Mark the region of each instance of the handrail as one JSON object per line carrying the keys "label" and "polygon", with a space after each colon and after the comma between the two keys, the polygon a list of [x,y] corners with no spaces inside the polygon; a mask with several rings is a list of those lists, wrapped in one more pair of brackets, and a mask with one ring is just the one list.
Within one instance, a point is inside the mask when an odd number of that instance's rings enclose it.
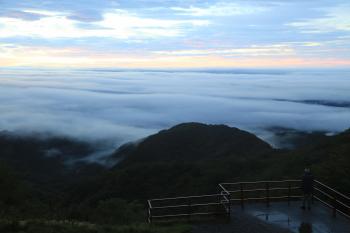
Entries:
{"label": "handrail", "polygon": [[333,215],[335,218],[336,214],[336,213],[340,213],[349,218],[350,218],[350,199],[349,197],[330,187],[319,181],[315,180],[315,184],[316,184],[320,187],[315,187],[314,190],[315,190],[320,194],[327,198],[326,200],[323,199],[317,195],[317,193],[314,195],[316,199],[327,206],[333,210]]}
{"label": "handrail", "polygon": [[222,192],[226,192],[226,194],[230,194],[229,193],[225,187],[224,187],[221,183],[217,185],[224,191]]}
{"label": "handrail", "polygon": [[[292,186],[289,188],[290,187],[284,188],[271,188],[269,189],[273,191],[278,190],[296,190],[301,188],[296,186]],[[245,192],[262,191],[264,191],[267,189],[244,189],[246,190],[242,190]],[[232,193],[236,193],[241,192],[241,190],[229,190],[231,191],[227,191],[232,194]]]}
{"label": "handrail", "polygon": [[193,212],[195,213],[187,214],[177,214],[169,215],[153,216],[153,218],[162,218],[177,217],[189,216],[204,215],[210,215],[221,214],[218,212]]}
{"label": "handrail", "polygon": [[298,179],[288,179],[286,180],[282,180],[276,181],[278,180],[266,181],[267,180],[263,181],[247,181],[239,182],[229,183],[225,182],[223,183],[219,183],[222,185],[234,185],[245,184],[249,184],[266,183],[275,183],[292,182],[299,182],[302,180]]}
{"label": "handrail", "polygon": [[[300,189],[300,187],[297,187],[293,186],[295,187],[290,187],[289,189],[289,187],[273,188],[269,188],[270,191],[283,190],[296,189]],[[267,189],[265,188],[260,188],[256,189],[244,189],[244,192],[249,192],[260,191],[264,191]],[[231,192],[231,190],[227,192],[232,193],[236,193],[241,191],[239,190],[232,190]]]}
{"label": "handrail", "polygon": [[316,183],[330,190],[338,195],[343,197],[344,198],[348,200],[350,200],[350,197],[347,196],[332,188],[328,186],[317,180],[315,180],[315,184]]}
{"label": "handrail", "polygon": [[[152,207],[152,209],[159,209],[174,208],[179,208],[188,207],[188,205],[176,205],[172,206],[166,206],[156,207]],[[196,204],[191,204],[192,207],[199,206],[217,205],[221,205],[224,203],[220,202],[216,202],[212,203],[208,203]]]}
{"label": "handrail", "polygon": [[[148,221],[151,222],[153,218],[159,218],[187,216],[188,217],[198,215],[225,214],[226,216],[230,216],[232,201],[240,201],[242,208],[244,208],[244,201],[265,201],[267,206],[273,201],[277,199],[287,199],[289,205],[291,198],[300,198],[303,196],[291,191],[300,189],[302,188],[291,184],[293,183],[302,181],[298,179],[286,179],[288,180],[258,181],[251,181],[228,183],[222,183],[218,184],[221,193],[192,196],[186,196],[152,199],[148,200]],[[314,190],[316,191],[314,194],[314,198],[333,210],[333,216],[338,212],[350,218],[350,198],[336,190],[324,184],[317,180],[314,180]],[[219,211],[195,212],[192,208],[199,207],[209,207],[212,206],[224,206],[224,211]],[[178,213],[172,214],[154,215],[152,211],[161,210],[170,210],[172,209],[184,209],[188,211],[185,213]],[[157,203],[157,202],[175,201],[184,202],[173,205],[167,205],[155,206],[153,202]],[[245,186],[253,184],[263,184],[264,186],[257,188],[246,189]],[[204,203],[199,203],[197,202],[205,198],[220,198],[215,201],[207,201]],[[244,196],[248,193],[252,193],[254,192],[259,192],[260,196]],[[270,184],[283,183],[288,185],[275,187]],[[232,190],[228,189],[227,186],[232,186],[237,185],[236,189]],[[283,193],[279,192],[279,196],[272,193],[275,191],[282,191]],[[235,197],[231,197],[231,194],[235,194]]]}
{"label": "handrail", "polygon": [[169,200],[186,199],[190,199],[197,198],[210,197],[221,196],[225,194],[206,194],[206,195],[190,196],[182,196],[178,197],[166,198],[150,199],[150,201],[162,201]]}
{"label": "handrail", "polygon": [[350,209],[350,206],[346,204],[345,203],[338,200],[335,201],[340,204],[344,207],[348,209]]}
{"label": "handrail", "polygon": [[[199,215],[207,215],[220,214],[224,214],[229,216],[230,212],[230,203],[229,192],[225,191],[220,192],[222,193],[215,194],[211,194],[192,196],[184,196],[178,197],[164,198],[152,199],[148,200],[148,206],[149,210],[148,222],[151,223],[154,218],[178,217],[182,217],[186,216],[189,217]],[[216,207],[223,206],[225,211],[213,211],[201,212],[199,213],[192,210],[197,207],[209,207],[212,206],[218,206]],[[157,215],[153,214],[154,211],[161,210],[170,210],[173,209],[178,209],[184,211],[184,212],[172,214],[167,214]],[[167,201],[182,201],[183,203],[172,205],[167,205],[159,206],[153,204],[155,203],[163,203]],[[211,202],[207,201],[204,203],[199,203],[197,202],[204,198],[220,198],[215,202]]]}
{"label": "handrail", "polygon": [[334,197],[329,194],[317,188],[315,188],[313,189],[319,192],[323,195],[329,198],[333,198]]}

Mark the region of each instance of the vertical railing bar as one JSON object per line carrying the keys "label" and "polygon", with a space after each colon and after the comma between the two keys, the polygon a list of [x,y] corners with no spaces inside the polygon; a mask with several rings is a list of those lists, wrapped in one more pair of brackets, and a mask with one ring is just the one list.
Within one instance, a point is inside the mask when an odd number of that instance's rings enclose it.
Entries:
{"label": "vertical railing bar", "polygon": [[269,188],[269,183],[268,180],[265,184],[266,192],[266,206],[269,207],[269,190],[270,186]]}
{"label": "vertical railing bar", "polygon": [[230,221],[231,218],[231,195],[228,191],[227,195],[228,201],[228,217]]}
{"label": "vertical railing bar", "polygon": [[150,200],[146,201],[148,202],[148,222],[151,223],[152,223],[152,208],[151,201]]}
{"label": "vertical railing bar", "polygon": [[192,202],[191,204],[191,198],[189,198],[188,201],[188,221],[192,220],[191,219],[192,210],[190,209],[192,209],[191,206]]}
{"label": "vertical railing bar", "polygon": [[291,185],[290,181],[287,181],[288,187],[288,206],[290,206],[290,202],[291,190]]}
{"label": "vertical railing bar", "polygon": [[244,209],[244,196],[243,183],[240,183],[240,192],[241,190],[240,194],[242,195],[240,195],[241,203],[241,208]]}
{"label": "vertical railing bar", "polygon": [[153,218],[152,217],[152,210],[150,207],[149,212],[149,223],[152,223]]}

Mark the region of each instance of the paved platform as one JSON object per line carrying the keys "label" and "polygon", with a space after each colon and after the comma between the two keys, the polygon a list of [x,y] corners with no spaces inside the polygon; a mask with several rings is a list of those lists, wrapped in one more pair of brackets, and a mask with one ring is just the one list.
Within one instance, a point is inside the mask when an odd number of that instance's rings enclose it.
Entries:
{"label": "paved platform", "polygon": [[334,218],[332,215],[332,210],[326,207],[322,204],[318,202],[314,203],[311,210],[303,210],[300,208],[301,202],[294,201],[289,204],[285,202],[279,202],[271,203],[270,207],[266,207],[266,204],[260,203],[245,204],[245,208],[243,209],[239,206],[233,206],[232,211],[232,215],[233,217],[235,212],[243,212],[260,219],[269,223],[275,224],[281,227],[288,229],[293,232],[298,233],[301,225],[309,224],[312,228],[312,233],[350,233],[350,220],[339,214]]}

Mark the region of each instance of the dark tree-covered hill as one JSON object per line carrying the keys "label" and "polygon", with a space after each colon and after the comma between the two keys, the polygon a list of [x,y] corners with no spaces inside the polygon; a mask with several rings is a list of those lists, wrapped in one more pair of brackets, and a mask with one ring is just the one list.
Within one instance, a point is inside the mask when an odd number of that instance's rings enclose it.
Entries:
{"label": "dark tree-covered hill", "polygon": [[94,150],[92,145],[77,140],[60,138],[43,138],[16,136],[5,133],[0,134],[0,182],[0,188],[4,190],[0,196],[0,204],[6,216],[16,215],[51,217],[70,218],[95,222],[108,217],[116,209],[115,205],[129,206],[128,202],[138,201],[142,203],[149,198],[209,193],[217,192],[217,184],[221,182],[230,182],[244,180],[252,180],[298,178],[302,173],[305,166],[310,167],[316,178],[345,193],[350,193],[350,130],[333,136],[328,136],[317,133],[303,133],[293,132],[293,144],[299,147],[291,149],[275,149],[259,138],[248,132],[223,125],[209,125],[197,123],[184,123],[150,136],[141,140],[123,145],[110,155],[112,161],[119,160],[120,162],[111,168],[85,162],[67,166],[67,161],[82,158]]}
{"label": "dark tree-covered hill", "polygon": [[[125,148],[121,153],[128,158],[118,166],[127,166],[128,164],[158,162],[169,162],[176,161],[193,162],[203,160],[212,159],[216,160],[234,155],[244,156],[245,155],[262,153],[273,150],[271,146],[251,133],[236,128],[232,128],[225,125],[209,125],[198,123],[183,123],[166,130],[163,130],[156,134],[148,137],[137,145],[129,145],[130,148],[129,153],[125,153]],[[120,157],[117,153],[113,156]]]}

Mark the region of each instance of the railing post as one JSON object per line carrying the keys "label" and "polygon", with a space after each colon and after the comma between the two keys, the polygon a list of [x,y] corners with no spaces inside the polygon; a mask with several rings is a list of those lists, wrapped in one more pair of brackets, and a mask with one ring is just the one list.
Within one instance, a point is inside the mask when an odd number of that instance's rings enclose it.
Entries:
{"label": "railing post", "polygon": [[152,206],[150,200],[148,200],[148,221],[151,225],[153,219],[152,218]]}
{"label": "railing post", "polygon": [[265,186],[266,190],[266,206],[269,207],[269,200],[270,202],[269,198],[270,200],[269,195],[269,182],[266,182]]}
{"label": "railing post", "polygon": [[315,188],[315,183],[313,180],[312,186],[311,199],[311,203],[313,206],[314,202],[314,194],[315,190],[314,192]]}
{"label": "railing post", "polygon": [[240,194],[241,204],[241,208],[244,209],[244,196],[243,183],[240,183]]}
{"label": "railing post", "polygon": [[[221,201],[222,196],[222,192],[221,191],[217,197],[216,196],[217,200],[217,203],[222,203],[222,199]],[[219,211],[218,212],[219,209],[219,205],[216,205],[216,208],[215,208],[218,213]]]}
{"label": "railing post", "polygon": [[291,192],[291,185],[290,181],[287,181],[288,185],[288,206],[290,206],[290,202]]}
{"label": "railing post", "polygon": [[152,217],[151,208],[149,208],[148,211],[148,221],[151,225],[152,221]]}
{"label": "railing post", "polygon": [[228,222],[230,220],[231,208],[230,197],[230,193],[226,191],[223,191],[221,194],[223,198],[223,203],[225,210]]}
{"label": "railing post", "polygon": [[228,191],[228,197],[227,195],[228,201],[228,215],[230,221],[231,218],[231,195]]}
{"label": "railing post", "polygon": [[188,201],[188,221],[192,220],[191,219],[192,210],[191,205],[191,198],[189,198]]}

